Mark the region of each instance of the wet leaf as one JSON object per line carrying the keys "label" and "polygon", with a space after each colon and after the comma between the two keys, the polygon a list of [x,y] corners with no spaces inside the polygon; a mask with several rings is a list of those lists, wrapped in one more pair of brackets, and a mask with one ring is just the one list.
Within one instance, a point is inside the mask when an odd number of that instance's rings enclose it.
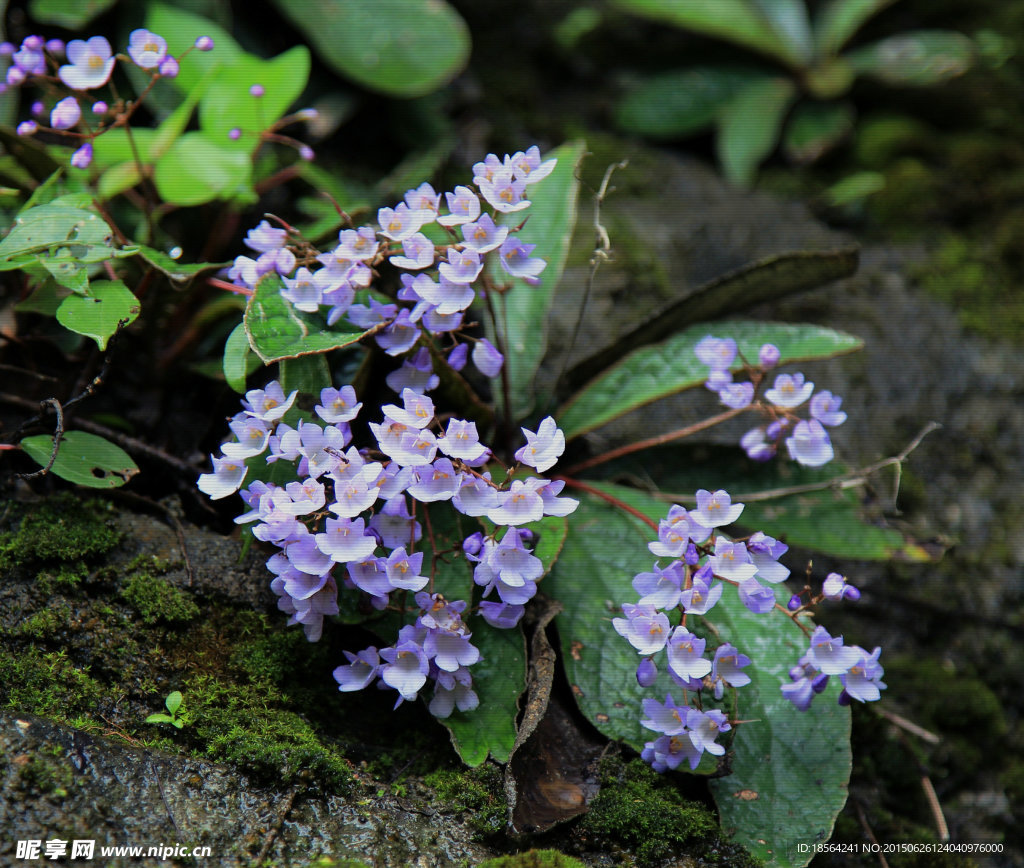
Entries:
{"label": "wet leaf", "polygon": [[569,372],[565,380],[573,391],[613,363],[641,346],[658,343],[697,322],[705,322],[761,302],[778,299],[795,292],[817,287],[853,274],[858,265],[858,247],[822,251],[784,253],[765,258],[728,273],[688,292],[639,323],[617,339],[612,345],[601,349],[577,364]]}
{"label": "wet leaf", "polygon": [[56,318],[63,326],[71,331],[91,337],[97,342],[100,350],[106,349],[107,341],[118,329],[121,324],[128,325],[138,317],[140,310],[138,299],[121,281],[96,281],[91,284],[88,295],[73,294],[64,299],[56,311]]}
{"label": "wet leaf", "polygon": [[421,96],[443,87],[463,69],[469,57],[470,37],[466,24],[452,6],[442,0],[316,0],[275,0],[275,5],[307,38],[325,62],[343,75],[368,88],[391,96],[404,97]]}
{"label": "wet leaf", "polygon": [[[106,222],[94,211],[88,209],[87,204],[80,196],[62,196],[49,203],[26,208],[20,212],[9,232],[0,243],[0,260],[7,260],[26,254],[36,254],[66,246],[80,259],[79,254],[92,247],[99,247],[108,251],[112,250],[112,232]],[[108,252],[103,258],[107,258],[112,254]]]}
{"label": "wet leaf", "polygon": [[[122,448],[101,437],[81,431],[65,432],[60,442],[56,458],[50,470],[55,475],[75,484],[95,488],[112,488],[121,486],[138,472],[138,467]],[[48,464],[53,448],[53,437],[48,435],[39,435],[23,439],[20,444],[26,453],[44,468]]]}
{"label": "wet leaf", "polygon": [[708,334],[736,339],[739,352],[734,370],[743,368],[739,355],[756,361],[761,344],[772,343],[780,348],[782,363],[828,358],[858,350],[864,343],[854,336],[817,326],[737,320],[695,325],[657,345],[638,349],[594,379],[555,415],[567,439],[577,437],[629,412],[666,396],[701,385],[707,380],[708,369],[694,354],[695,345]]}
{"label": "wet leaf", "polygon": [[250,345],[265,364],[317,353],[321,353],[353,344],[372,332],[341,322],[334,328],[328,328],[322,316],[299,311],[279,293],[283,285],[278,275],[268,275],[259,282],[247,305],[244,322]]}
{"label": "wet leaf", "polygon": [[207,262],[191,263],[180,262],[164,252],[144,245],[137,245],[139,256],[150,266],[158,270],[170,280],[180,283],[187,283],[202,272],[218,270],[224,267],[230,263],[211,263]]}

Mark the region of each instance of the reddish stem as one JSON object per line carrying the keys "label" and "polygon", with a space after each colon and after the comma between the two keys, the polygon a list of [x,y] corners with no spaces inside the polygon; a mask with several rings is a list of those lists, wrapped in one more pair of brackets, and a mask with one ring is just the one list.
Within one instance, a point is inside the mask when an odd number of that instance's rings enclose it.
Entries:
{"label": "reddish stem", "polygon": [[656,531],[658,530],[658,523],[635,508],[621,500],[599,489],[580,481],[560,476],[554,478],[564,482],[567,486],[580,489],[600,498],[642,521]]}

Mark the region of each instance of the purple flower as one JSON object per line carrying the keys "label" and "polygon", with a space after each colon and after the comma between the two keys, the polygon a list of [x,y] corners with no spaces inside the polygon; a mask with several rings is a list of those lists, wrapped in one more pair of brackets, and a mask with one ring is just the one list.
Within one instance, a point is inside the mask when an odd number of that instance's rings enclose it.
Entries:
{"label": "purple flower", "polygon": [[638,684],[642,687],[651,687],[655,683],[658,673],[657,667],[652,658],[648,657],[641,661],[637,668],[636,676]]}
{"label": "purple flower", "polygon": [[664,648],[669,638],[669,620],[663,612],[658,612],[653,605],[643,605],[623,604],[622,609],[625,618],[617,618],[612,621],[614,629],[634,647],[640,654],[649,655],[656,653]]}
{"label": "purple flower", "polygon": [[421,645],[411,639],[401,641],[394,647],[384,648],[379,655],[387,662],[382,667],[380,676],[382,681],[399,692],[401,700],[414,700],[419,690],[426,682],[429,669],[429,661]]}
{"label": "purple flower", "polygon": [[740,383],[731,383],[721,388],[718,392],[721,403],[726,406],[733,409],[741,409],[750,405],[754,396],[754,385],[750,382],[744,382]]}
{"label": "purple flower", "polygon": [[180,68],[178,61],[173,56],[167,55],[160,64],[158,70],[159,74],[166,78],[175,78],[179,74]]}
{"label": "purple flower", "polygon": [[167,44],[165,39],[161,36],[144,29],[135,29],[130,35],[128,53],[131,58],[140,68],[149,69],[159,66],[167,54]]}
{"label": "purple flower", "polygon": [[504,602],[488,601],[481,601],[479,605],[480,614],[488,624],[499,629],[508,629],[517,625],[525,612],[525,605],[512,605]]}
{"label": "purple flower", "polygon": [[775,605],[775,596],[771,589],[762,585],[754,578],[748,578],[740,583],[738,587],[738,593],[741,601],[748,610],[756,614],[765,614],[771,611]]}
{"label": "purple flower", "polygon": [[443,226],[450,227],[467,223],[476,220],[480,214],[480,203],[478,198],[470,188],[463,186],[458,186],[453,193],[449,192],[445,194],[449,215],[437,217],[437,222]]}
{"label": "purple flower", "polygon": [[785,409],[793,409],[806,401],[811,396],[814,386],[813,382],[805,382],[803,373],[796,373],[792,375],[786,374],[778,375],[772,388],[766,390],[765,397],[775,405]]}
{"label": "purple flower", "polygon": [[514,453],[516,460],[534,468],[540,473],[552,468],[564,451],[565,445],[565,437],[552,417],[546,417],[541,423],[536,433],[530,431],[525,428],[521,429],[527,440],[527,444]]}
{"label": "purple flower", "polygon": [[515,277],[526,278],[536,278],[546,266],[545,260],[530,255],[537,245],[520,243],[514,238],[510,237],[503,242],[499,249],[499,261],[503,269],[509,274]]}
{"label": "purple flower", "polygon": [[488,340],[481,338],[475,345],[472,351],[472,361],[479,371],[487,377],[494,377],[498,375],[504,362],[504,357]]}
{"label": "purple flower", "polygon": [[700,762],[702,751],[695,746],[688,732],[673,736],[663,735],[653,742],[647,742],[640,756],[658,772],[677,769],[685,759],[690,766],[691,770],[695,770]]}
{"label": "purple flower", "polygon": [[714,528],[730,524],[736,520],[742,512],[744,504],[733,504],[730,495],[724,490],[719,490],[712,492],[702,489],[696,493],[697,509],[690,512],[690,517],[699,524],[707,528]]}
{"label": "purple flower", "polygon": [[716,651],[712,663],[711,678],[715,685],[715,697],[721,700],[721,684],[725,684],[735,687],[745,686],[751,682],[751,677],[742,671],[743,667],[750,665],[751,659],[747,656],[740,653],[735,647],[728,643],[724,643]]}
{"label": "purple flower", "polygon": [[95,36],[87,40],[71,40],[67,45],[67,57],[69,64],[61,66],[58,71],[58,76],[65,85],[74,90],[84,90],[99,87],[105,84],[109,79],[115,63],[108,40],[101,36]]}
{"label": "purple flower", "polygon": [[670,671],[682,680],[702,679],[710,673],[712,666],[711,662],[702,656],[706,645],[706,640],[698,637],[682,626],[677,626],[673,631],[668,644],[668,666]]}
{"label": "purple flower", "polygon": [[852,666],[848,672],[840,674],[840,679],[847,695],[861,702],[876,701],[880,698],[880,690],[886,688],[886,684],[880,680],[885,671],[878,662],[881,650],[878,646],[870,655],[862,648],[858,646],[853,646],[860,655],[859,661]]}
{"label": "purple flower", "polygon": [[716,576],[733,581],[742,581],[751,579],[757,573],[757,568],[752,561],[746,547],[743,542],[732,542],[719,535],[715,542],[714,554],[708,558],[707,564]]}
{"label": "purple flower", "polygon": [[794,429],[793,434],[785,441],[790,457],[802,465],[813,467],[821,466],[831,461],[834,456],[834,451],[827,433],[821,423],[815,419],[799,421]]}
{"label": "purple flower", "polygon": [[653,572],[641,573],[635,576],[632,582],[633,587],[641,596],[639,601],[640,605],[650,605],[660,609],[670,609],[675,607],[679,602],[684,575],[679,561],[675,561],[663,570],[655,564]]}
{"label": "purple flower", "polygon": [[838,426],[846,420],[847,414],[839,409],[843,400],[828,391],[821,391],[813,396],[809,407],[811,416],[825,426]]}
{"label": "purple flower", "polygon": [[194,44],[196,49],[204,52],[212,50],[214,47],[214,40],[209,36],[204,35],[197,38]]}
{"label": "purple flower", "polygon": [[769,369],[777,365],[781,357],[781,353],[778,347],[769,343],[762,345],[759,351],[759,363],[764,369]]}
{"label": "purple flower", "polygon": [[714,371],[728,369],[735,359],[737,351],[736,341],[731,338],[718,338],[708,335],[697,343],[694,349],[695,354],[700,362],[706,365]]}
{"label": "purple flower", "polygon": [[327,518],[325,524],[326,532],[316,534],[316,547],[332,560],[341,563],[361,560],[370,556],[375,550],[377,543],[374,537],[365,533],[363,518],[353,519],[345,518],[337,519]]}
{"label": "purple flower", "polygon": [[839,675],[847,672],[860,661],[863,654],[862,649],[844,646],[842,637],[832,637],[823,626],[818,625],[812,635],[807,656],[810,663],[823,673],[827,675]]}
{"label": "purple flower", "polygon": [[860,598],[860,591],[853,586],[848,584],[845,576],[837,573],[829,573],[823,584],[822,592],[825,597],[832,600],[837,601],[844,599],[855,601]]}
{"label": "purple flower", "polygon": [[380,665],[380,660],[376,648],[372,646],[355,654],[348,651],[343,652],[350,663],[336,668],[333,673],[333,677],[339,682],[339,690],[347,692],[363,689],[370,684],[377,675]]}
{"label": "purple flower", "polygon": [[686,706],[678,706],[670,695],[666,694],[665,704],[652,699],[643,699],[642,704],[643,711],[646,716],[641,718],[641,724],[646,728],[669,736],[681,734],[687,727],[688,718],[691,710]]}
{"label": "purple flower", "polygon": [[77,99],[69,96],[59,101],[54,107],[50,115],[50,124],[54,129],[63,130],[70,129],[77,125],[81,118],[81,110]]}

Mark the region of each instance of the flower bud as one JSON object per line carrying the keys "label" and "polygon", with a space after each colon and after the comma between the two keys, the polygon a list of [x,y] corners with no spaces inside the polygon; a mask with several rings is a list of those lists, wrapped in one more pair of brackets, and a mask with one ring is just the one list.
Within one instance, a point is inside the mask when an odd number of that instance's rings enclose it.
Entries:
{"label": "flower bud", "polygon": [[299,148],[298,154],[303,161],[312,161],[315,157],[315,153],[313,149],[306,144]]}
{"label": "flower bud", "polygon": [[638,666],[636,673],[636,677],[639,685],[645,688],[652,686],[655,682],[658,674],[657,667],[652,658],[649,657],[642,660]]}
{"label": "flower bud", "polygon": [[844,589],[843,596],[846,599],[855,602],[861,598],[861,592],[857,588],[851,585],[847,585]]}
{"label": "flower bud", "polygon": [[166,78],[174,78],[178,75],[180,68],[178,61],[172,56],[168,55],[160,64],[158,68],[159,74]]}
{"label": "flower bud", "polygon": [[16,131],[19,136],[28,136],[32,135],[37,131],[38,127],[35,121],[27,120],[18,124]]}
{"label": "flower bud", "polygon": [[787,608],[791,611],[795,611],[800,608],[801,604],[801,598],[799,594],[794,594],[790,599],[787,604]]}
{"label": "flower bud", "polygon": [[72,168],[85,169],[90,165],[93,159],[93,146],[91,142],[86,142],[72,154],[71,161]]}
{"label": "flower bud", "polygon": [[779,361],[781,354],[779,348],[772,344],[768,343],[762,345],[759,351],[759,364],[764,368],[768,369],[774,367]]}
{"label": "flower bud", "polygon": [[66,46],[63,40],[54,38],[46,41],[45,46],[46,50],[53,54],[60,54],[64,53]]}
{"label": "flower bud", "polygon": [[250,95],[256,98],[261,97],[265,95],[265,89],[263,85],[259,84],[253,84],[249,89]]}
{"label": "flower bud", "polygon": [[205,35],[197,38],[194,44],[196,49],[203,51],[211,51],[214,47],[214,40],[209,36]]}
{"label": "flower bud", "polygon": [[66,97],[58,102],[50,113],[50,125],[54,128],[60,130],[67,130],[73,128],[79,121],[81,117],[81,110],[77,100],[73,97]]}
{"label": "flower bud", "polygon": [[819,694],[823,692],[827,688],[830,676],[824,673],[820,673],[812,679],[812,689],[814,693]]}

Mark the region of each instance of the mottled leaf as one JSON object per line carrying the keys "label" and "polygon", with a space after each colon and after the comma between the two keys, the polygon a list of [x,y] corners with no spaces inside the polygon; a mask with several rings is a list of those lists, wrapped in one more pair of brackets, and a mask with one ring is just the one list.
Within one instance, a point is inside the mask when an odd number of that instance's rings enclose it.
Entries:
{"label": "mottled leaf", "polygon": [[809,163],[814,162],[837,145],[851,132],[854,122],[854,108],[849,102],[817,103],[805,102],[796,107],[786,125],[783,137],[783,150],[790,159],[798,163]]}
{"label": "mottled leaf", "polygon": [[928,86],[937,84],[962,74],[968,70],[974,61],[975,51],[974,43],[962,34],[950,31],[934,30],[919,30],[900,34],[856,49],[847,54],[846,58],[856,72],[873,77],[889,84],[909,86]]}
{"label": "mottled leaf", "polygon": [[277,275],[271,274],[262,279],[247,304],[244,323],[251,347],[266,364],[285,359],[323,352],[354,344],[373,330],[362,330],[341,320],[334,328],[328,328],[322,316],[299,311],[279,293],[284,284]]}
{"label": "mottled leaf", "polygon": [[[50,472],[72,483],[94,488],[113,488],[123,485],[138,472],[138,467],[124,450],[104,438],[81,431],[70,431],[63,434],[58,451]],[[23,439],[20,444],[26,453],[44,468],[49,463],[53,448],[53,437],[48,435],[39,435]]]}
{"label": "mottled leaf", "polygon": [[[780,348],[782,363],[827,358],[855,351],[864,344],[860,339],[847,334],[815,326],[753,321],[722,321],[712,324],[699,324],[679,333],[661,344],[636,350],[593,380],[556,413],[556,418],[567,439],[577,437],[629,412],[664,397],[703,384],[707,379],[709,368],[698,360],[694,352],[695,345],[708,334],[736,339],[740,355],[755,361],[762,343],[773,343]],[[737,358],[734,368],[740,370],[743,363]]]}

